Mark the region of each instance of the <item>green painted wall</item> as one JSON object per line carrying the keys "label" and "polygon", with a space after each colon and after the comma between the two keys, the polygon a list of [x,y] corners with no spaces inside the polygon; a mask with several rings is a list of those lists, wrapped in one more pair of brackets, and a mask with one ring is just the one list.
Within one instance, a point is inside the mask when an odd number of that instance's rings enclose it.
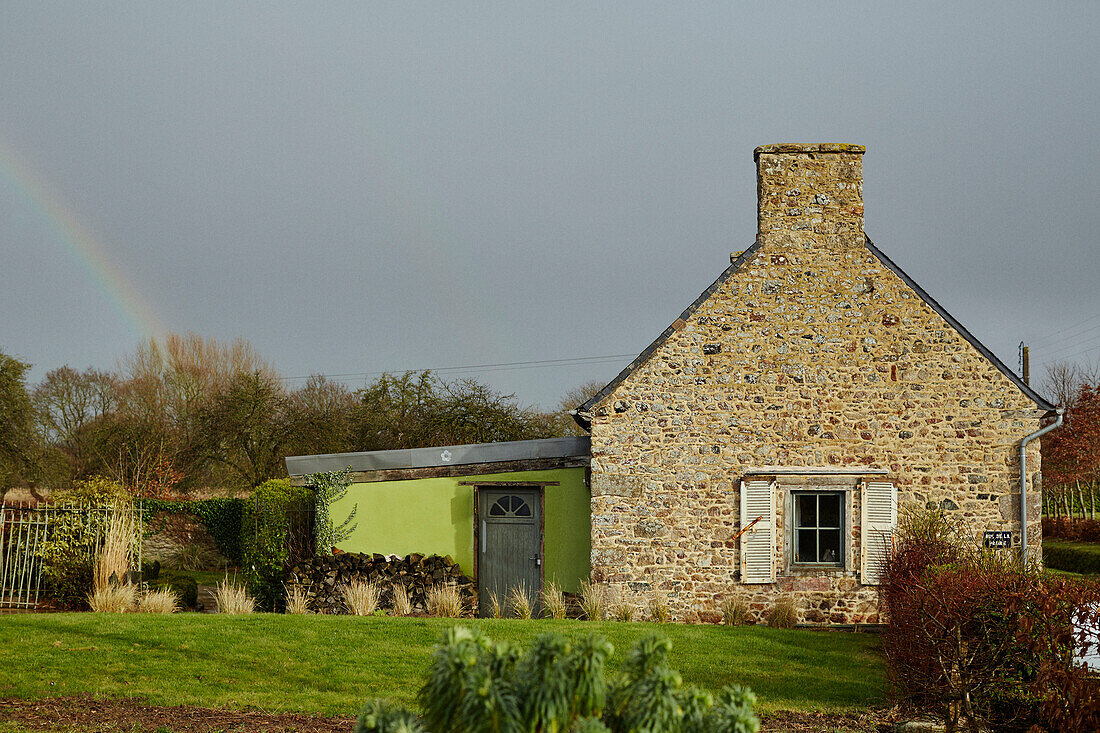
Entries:
{"label": "green painted wall", "polygon": [[346,496],[332,507],[331,516],[338,522],[357,504],[357,527],[350,537],[339,545],[340,549],[351,552],[405,555],[411,553],[451,555],[467,574],[472,573],[474,556],[473,485],[460,485],[460,481],[557,481],[560,485],[544,487],[544,577],[548,580],[556,578],[567,592],[578,592],[580,580],[588,577],[590,566],[590,495],[584,480],[585,468],[547,470],[468,476],[359,483],[352,484]]}

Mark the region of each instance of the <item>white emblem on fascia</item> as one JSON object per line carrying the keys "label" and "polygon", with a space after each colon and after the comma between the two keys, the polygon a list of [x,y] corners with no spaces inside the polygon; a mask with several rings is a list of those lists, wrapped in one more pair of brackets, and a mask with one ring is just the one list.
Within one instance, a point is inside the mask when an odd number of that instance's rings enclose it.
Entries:
{"label": "white emblem on fascia", "polygon": [[440,455],[442,461],[446,462],[450,461],[452,457],[452,453],[448,450],[444,450]]}

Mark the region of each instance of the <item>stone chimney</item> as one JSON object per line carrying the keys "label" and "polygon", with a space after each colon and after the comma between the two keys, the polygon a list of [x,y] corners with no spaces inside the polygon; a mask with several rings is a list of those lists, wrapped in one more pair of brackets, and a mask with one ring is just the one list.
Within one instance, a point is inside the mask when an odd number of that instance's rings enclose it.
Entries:
{"label": "stone chimney", "polygon": [[862,246],[865,240],[863,219],[862,166],[863,146],[847,144],[824,143],[820,144],[776,144],[755,148],[754,158],[757,163],[758,193],[758,238],[765,243],[792,249],[842,249]]}

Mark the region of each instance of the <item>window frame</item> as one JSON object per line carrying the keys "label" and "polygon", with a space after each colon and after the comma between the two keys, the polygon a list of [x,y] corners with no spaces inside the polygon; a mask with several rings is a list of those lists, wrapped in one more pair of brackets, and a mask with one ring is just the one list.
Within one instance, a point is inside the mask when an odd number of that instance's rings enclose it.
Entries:
{"label": "window frame", "polygon": [[[789,490],[791,512],[790,517],[790,567],[795,568],[818,569],[847,569],[849,556],[850,503],[847,496],[849,491],[838,487],[827,489],[817,489],[799,488]],[[799,530],[814,530],[819,541],[821,529],[837,531],[838,535],[838,557],[836,561],[798,561]],[[820,522],[820,500],[822,496],[836,497],[839,503],[838,526],[821,527]],[[815,498],[817,521],[815,526],[801,526],[798,499],[802,496],[811,496]]]}

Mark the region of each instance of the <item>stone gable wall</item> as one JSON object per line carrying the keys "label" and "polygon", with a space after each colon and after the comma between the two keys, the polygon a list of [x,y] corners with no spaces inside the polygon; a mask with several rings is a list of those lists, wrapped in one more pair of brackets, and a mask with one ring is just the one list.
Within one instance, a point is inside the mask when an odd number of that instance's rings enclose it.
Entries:
{"label": "stone gable wall", "polygon": [[[860,154],[841,151],[830,161],[800,160],[782,181],[768,181],[768,171],[785,165],[761,155],[761,247],[641,365],[592,409],[592,565],[594,579],[622,588],[641,605],[652,586],[666,590],[678,619],[706,617],[731,593],[743,594],[759,614],[781,594],[791,594],[807,622],[860,623],[877,622],[876,589],[860,579],[859,471],[884,468],[899,490],[899,504],[939,505],[966,517],[977,534],[986,529],[1012,530],[1019,543],[1017,441],[1037,429],[1042,410],[863,245],[861,183],[856,175],[827,170],[831,166],[849,171]],[[847,485],[850,550],[845,569],[789,572],[789,519],[785,510],[789,489],[823,479],[780,475],[776,519],[777,583],[765,585],[739,584],[739,483],[748,471],[765,466],[846,467],[852,475],[830,479]],[[1029,447],[1028,466],[1038,489],[1038,442]],[[1041,538],[1037,502],[1027,530],[1037,544]],[[801,229],[765,227],[785,216]]]}

